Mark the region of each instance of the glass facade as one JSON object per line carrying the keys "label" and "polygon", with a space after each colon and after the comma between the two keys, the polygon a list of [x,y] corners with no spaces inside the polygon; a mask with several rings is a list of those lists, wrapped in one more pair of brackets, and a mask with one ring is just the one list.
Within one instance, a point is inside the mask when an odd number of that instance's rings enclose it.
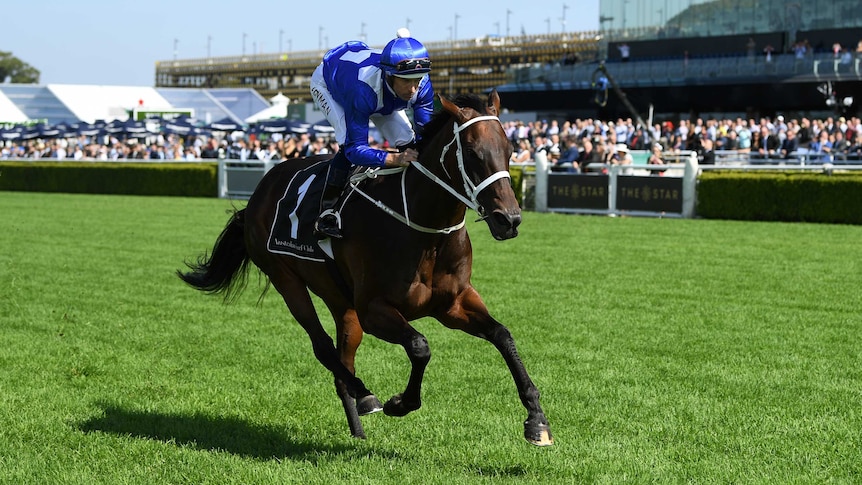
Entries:
{"label": "glass facade", "polygon": [[207,90],[207,94],[212,97],[222,106],[243,120],[271,106],[271,103],[264,99],[257,91],[245,88],[232,89],[226,88],[212,90]]}
{"label": "glass facade", "polygon": [[796,32],[833,29],[862,28],[862,11],[859,0],[629,0],[602,0],[600,4],[600,27],[607,39],[614,40],[737,35],[776,32],[788,32],[792,40]]}
{"label": "glass facade", "polygon": [[54,124],[62,122],[72,123],[79,121],[72,111],[45,86],[24,84],[2,84],[0,88],[8,99],[31,120],[39,120]]}
{"label": "glass facade", "polygon": [[[208,91],[203,89],[181,88],[155,88],[158,93],[162,96],[174,107],[178,109],[184,109],[189,108],[194,110],[195,118],[205,123],[213,122],[230,116],[235,122],[240,122],[249,115],[242,114],[238,116],[216,100]],[[253,90],[248,89],[244,91],[254,93]],[[267,103],[263,103],[265,108]]]}
{"label": "glass facade", "polygon": [[[240,122],[252,115],[270,106],[269,102],[253,89],[247,88],[225,89],[156,88],[157,92],[175,109],[194,109],[196,118],[202,122],[207,123],[229,117],[235,121]],[[75,123],[81,120],[65,102],[63,92],[54,92],[49,86],[24,84],[0,84],[0,92],[22,113],[30,120],[44,121],[49,124],[65,123]],[[126,119],[125,109],[116,114],[119,119]],[[94,98],[92,102],[100,105],[104,104],[104,100]],[[0,112],[0,122],[5,121]],[[135,107],[130,105],[126,108],[130,110]]]}

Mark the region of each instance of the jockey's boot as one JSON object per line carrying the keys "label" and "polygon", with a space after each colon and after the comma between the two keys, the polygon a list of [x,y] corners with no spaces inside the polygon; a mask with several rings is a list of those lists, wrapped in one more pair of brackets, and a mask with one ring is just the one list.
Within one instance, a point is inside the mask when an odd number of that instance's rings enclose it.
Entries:
{"label": "jockey's boot", "polygon": [[328,237],[342,239],[340,215],[334,208],[348,180],[348,171],[330,165],[328,172],[327,178],[321,201],[320,210],[320,214],[314,225],[315,234],[321,239]]}

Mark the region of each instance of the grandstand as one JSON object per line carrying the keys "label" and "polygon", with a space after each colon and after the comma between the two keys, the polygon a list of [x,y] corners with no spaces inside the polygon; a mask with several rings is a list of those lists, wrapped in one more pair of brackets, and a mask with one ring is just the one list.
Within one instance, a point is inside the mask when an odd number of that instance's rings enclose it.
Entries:
{"label": "grandstand", "polygon": [[[774,0],[602,0],[599,32],[560,32],[543,35],[493,36],[426,43],[435,65],[431,77],[437,91],[445,95],[484,92],[495,86],[503,93],[504,106],[511,111],[531,111],[554,117],[595,116],[606,118],[626,115],[626,108],[611,95],[606,106],[595,104],[592,77],[599,61],[603,61],[638,109],[645,111],[651,106],[670,117],[729,112],[749,117],[782,113],[819,114],[841,110],[845,114],[857,113],[856,102],[845,106],[843,99],[862,100],[862,50],[855,52],[862,39],[862,13],[856,0],[810,0],[804,3]],[[309,78],[322,57],[323,50],[239,56],[168,60],[156,62],[156,88],[253,88],[267,98],[281,92],[297,103],[310,102]],[[851,64],[839,63],[831,50],[836,42],[851,52]],[[805,40],[810,48],[804,59],[797,61],[792,47]],[[617,47],[623,43],[630,45],[632,62],[622,63]],[[764,62],[767,44],[774,50],[769,66]],[[830,95],[822,95],[823,84],[829,83]],[[831,96],[839,101],[837,105],[826,105]]]}
{"label": "grandstand", "polygon": [[[604,0],[600,9],[602,27],[599,54],[611,74],[638,110],[645,113],[651,106],[661,118],[685,118],[719,114],[750,117],[782,115],[823,117],[837,113],[851,115],[859,112],[858,104],[862,99],[862,13],[856,0],[812,0],[802,3],[779,0],[668,0],[664,2],[641,0]],[[508,108],[515,110],[563,111],[567,117],[592,116],[609,119],[628,115],[626,107],[611,93],[606,106],[597,106],[592,82],[598,64],[586,62],[573,66],[556,66],[552,69],[534,66],[512,70],[509,83],[499,87]],[[631,59],[623,63],[618,47],[625,42],[629,47]],[[797,59],[795,47],[805,45],[807,50]],[[837,56],[832,50],[835,45],[840,46]]]}
{"label": "grandstand", "polygon": [[[437,91],[447,95],[486,91],[491,87],[507,83],[510,69],[525,66],[561,63],[569,56],[576,55],[580,58],[595,58],[598,52],[598,32],[564,33],[510,37],[491,36],[465,40],[425,43],[433,60],[432,81]],[[281,92],[295,102],[312,102],[309,92],[311,75],[319,63],[324,51],[304,51],[275,54],[264,54],[229,57],[160,61],[156,65],[156,87],[222,88],[227,87],[254,88],[267,98]]]}

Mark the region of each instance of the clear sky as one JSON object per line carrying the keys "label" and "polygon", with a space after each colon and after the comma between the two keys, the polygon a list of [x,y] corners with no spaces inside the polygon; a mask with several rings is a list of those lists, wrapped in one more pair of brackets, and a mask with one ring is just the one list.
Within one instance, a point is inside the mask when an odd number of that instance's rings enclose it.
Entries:
{"label": "clear sky", "polygon": [[452,38],[463,39],[494,35],[536,34],[567,31],[578,32],[598,30],[599,0],[532,1],[518,0],[433,0],[405,2],[390,0],[275,1],[267,0],[215,0],[204,2],[189,0],[39,0],[14,0],[3,2],[0,26],[0,51],[8,52],[41,71],[40,83],[153,86],[157,61],[177,59],[235,55],[276,52],[280,50],[308,51],[334,46],[346,40],[363,39],[372,46],[381,47],[394,36],[398,27],[408,26],[414,37],[424,42],[444,41]]}

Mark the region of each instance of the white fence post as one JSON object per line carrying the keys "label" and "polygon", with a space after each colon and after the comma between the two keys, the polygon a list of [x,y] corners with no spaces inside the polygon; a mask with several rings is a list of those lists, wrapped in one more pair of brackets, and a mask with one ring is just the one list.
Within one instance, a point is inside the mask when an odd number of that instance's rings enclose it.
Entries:
{"label": "white fence post", "polygon": [[227,180],[226,159],[219,159],[217,164],[218,170],[217,169],[218,197],[221,198],[227,198],[227,191],[228,185]]}
{"label": "white fence post", "polygon": [[695,214],[696,196],[696,189],[698,169],[698,160],[696,152],[692,151],[686,160],[683,178],[683,184],[682,218],[693,218]]}
{"label": "white fence post", "polygon": [[534,155],[536,184],[535,187],[535,208],[536,212],[548,212],[548,182],[549,166],[547,156],[545,151],[539,151]]}

